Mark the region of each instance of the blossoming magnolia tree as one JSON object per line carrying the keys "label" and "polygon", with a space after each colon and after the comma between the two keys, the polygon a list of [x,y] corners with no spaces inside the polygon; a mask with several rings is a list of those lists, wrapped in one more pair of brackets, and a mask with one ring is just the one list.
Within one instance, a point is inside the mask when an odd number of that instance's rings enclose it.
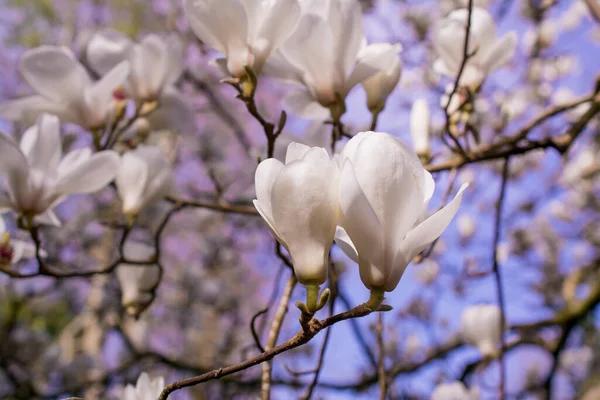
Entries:
{"label": "blossoming magnolia tree", "polygon": [[129,0],[120,2],[31,0],[0,5],[0,65],[0,209],[0,398],[12,399],[86,398],[91,400],[355,398],[461,400],[534,398],[551,399],[598,399],[600,271],[599,203],[600,5],[594,0],[553,1],[445,0],[427,2],[334,0]]}

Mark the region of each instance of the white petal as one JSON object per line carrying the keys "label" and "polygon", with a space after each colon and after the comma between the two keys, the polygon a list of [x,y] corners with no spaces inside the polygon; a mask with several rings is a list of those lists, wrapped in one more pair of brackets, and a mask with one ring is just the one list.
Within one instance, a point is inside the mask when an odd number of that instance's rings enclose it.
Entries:
{"label": "white petal", "polygon": [[13,141],[3,134],[0,134],[0,174],[7,176],[9,187],[20,181],[26,181],[29,171],[29,166],[27,160],[17,145]]}
{"label": "white petal", "polygon": [[288,145],[286,155],[285,164],[289,164],[293,161],[300,160],[304,157],[311,148],[308,146],[297,142],[293,142]]}
{"label": "white petal", "polygon": [[[24,241],[18,240],[11,240],[10,244],[12,247],[14,252],[13,257],[11,261],[13,264],[18,262],[21,260],[25,260],[33,258],[36,256],[36,247],[32,244]],[[47,255],[42,249],[40,252],[41,257]]]}
{"label": "white petal", "polygon": [[65,108],[68,105],[61,103],[57,103],[41,96],[36,95],[5,102],[0,105],[0,116],[11,121],[19,121],[28,126],[35,124],[36,120],[41,113],[48,113],[63,116],[69,113]]}
{"label": "white petal", "polygon": [[128,59],[130,50],[133,45],[133,41],[127,36],[120,32],[109,29],[105,29],[95,34],[91,39],[87,45],[86,52],[87,60],[92,69],[100,75],[104,75],[121,62]]}
{"label": "white petal", "polygon": [[[35,216],[34,221],[39,224],[48,225],[52,226],[59,227],[62,225],[60,220],[56,215],[53,210],[49,209],[44,212]],[[56,200],[55,205],[59,203],[61,201],[57,201]]]}
{"label": "white petal", "polygon": [[115,89],[123,85],[130,72],[130,65],[128,61],[123,61],[117,65],[85,91],[86,106],[91,114],[101,121],[87,121],[93,124],[98,123],[103,123],[107,113],[113,105],[113,96]]}
{"label": "white petal", "polygon": [[328,109],[324,107],[315,100],[308,91],[302,90],[292,92],[285,97],[283,101],[285,107],[291,111],[292,113],[304,118],[319,121],[323,121],[329,117],[330,113]]}
{"label": "white petal", "polygon": [[357,263],[359,262],[358,258],[358,254],[356,249],[350,238],[344,228],[338,226],[336,229],[335,238],[334,238],[336,243],[345,254],[352,260]]}
{"label": "white petal", "polygon": [[383,228],[375,212],[369,203],[357,180],[351,160],[346,160],[342,168],[340,176],[340,182],[339,195],[341,220],[340,225],[345,229],[356,249],[360,258],[369,262],[383,269],[384,267],[383,253],[384,249],[383,242]]}
{"label": "white petal", "polygon": [[245,74],[244,66],[249,64],[247,39],[248,35],[248,23],[245,10],[240,0],[184,0],[185,14],[192,29],[199,38],[217,50],[225,54],[228,61],[228,69],[234,76],[241,76]]}
{"label": "white petal", "polygon": [[291,64],[288,59],[284,56],[281,50],[277,50],[271,54],[263,68],[262,75],[275,78],[291,84],[303,84],[302,70],[299,68]]}
{"label": "white petal", "polygon": [[330,26],[320,17],[311,14],[303,16],[300,21],[295,33],[291,36],[281,50],[288,61],[297,68],[304,72],[304,80],[321,104],[333,103],[336,99],[333,84],[335,75],[334,71],[333,38]]}
{"label": "white petal", "polygon": [[44,97],[59,102],[70,102],[75,100],[81,96],[84,87],[90,83],[90,78],[82,65],[78,63],[70,50],[66,47],[46,46],[40,46],[25,53],[22,58],[19,65],[20,70],[24,78],[31,87]]}
{"label": "white petal", "polygon": [[260,215],[267,224],[267,226],[273,235],[280,244],[289,252],[288,246],[278,233],[276,228],[273,223],[272,216],[267,214],[261,207],[260,203],[256,200],[253,200],[253,204]]}
{"label": "white petal", "polygon": [[[258,75],[261,71],[265,62],[272,52],[280,46],[296,29],[300,15],[300,7],[297,0],[280,0],[269,4],[269,5],[259,27],[258,34],[253,45],[253,51],[255,58],[255,62],[253,68]],[[250,0],[255,3],[259,3],[253,0]]]}
{"label": "white petal", "polygon": [[[285,166],[278,175],[273,186],[271,200],[274,224],[283,239],[287,243],[294,266],[294,270],[298,279],[302,283],[311,282],[321,284],[327,279],[328,255],[334,237],[337,220],[336,182],[335,167],[325,150],[321,148],[312,148],[302,160],[294,162]],[[299,213],[303,218],[298,218]]]}
{"label": "white petal", "polygon": [[137,88],[137,93],[141,98],[146,99],[156,98],[160,93],[165,83],[169,71],[170,62],[169,58],[170,54],[165,42],[158,36],[154,34],[150,34],[144,38],[140,45],[136,46],[136,57],[132,57],[132,74],[135,79]]}
{"label": "white petal", "polygon": [[58,167],[57,172],[59,176],[65,174],[72,169],[76,169],[79,165],[87,160],[91,157],[92,153],[90,148],[84,148],[80,149],[74,150],[65,155],[65,156],[61,161]]}
{"label": "white petal", "polygon": [[341,77],[345,77],[349,74],[361,47],[364,41],[364,36],[362,18],[362,11],[358,1],[331,1],[328,16],[328,21],[331,28],[333,39],[333,52],[335,59],[336,74]]}
{"label": "white petal", "polygon": [[272,225],[273,217],[271,198],[274,182],[284,166],[281,162],[275,159],[267,159],[260,163],[255,173],[255,188],[257,200],[260,206],[260,208],[265,214]]}
{"label": "white petal", "polygon": [[462,200],[464,190],[468,187],[468,184],[463,184],[455,197],[450,203],[417,226],[407,234],[399,249],[400,253],[405,254],[405,258],[410,260],[442,234],[452,220],[458,209]]}
{"label": "white petal", "polygon": [[397,58],[398,48],[392,44],[386,43],[377,43],[366,46],[359,54],[354,67],[344,86],[342,95],[345,96],[353,87],[369,78],[387,66],[391,65]]}
{"label": "white petal", "polygon": [[143,197],[146,186],[150,177],[148,171],[148,165],[144,159],[134,152],[129,152],[122,156],[119,169],[116,178],[116,184],[118,193],[123,203],[124,211],[139,211],[140,203]]}
{"label": "white petal", "polygon": [[87,160],[79,164],[78,169],[70,169],[64,174],[59,176],[56,185],[56,191],[60,194],[89,193],[97,191],[104,187],[114,179],[119,167],[120,161],[120,157],[116,152],[110,151],[103,151],[94,154]]}
{"label": "white petal", "polygon": [[424,170],[420,161],[412,149],[398,139],[387,133],[376,132],[361,141],[352,158],[356,178],[369,203],[383,225],[385,242],[384,246],[386,265],[391,266],[394,256],[401,241],[417,219],[423,206],[425,192],[423,175]]}
{"label": "white petal", "polygon": [[30,127],[24,134],[20,143],[20,147],[23,153],[27,158],[31,168],[36,168],[49,173],[56,171],[62,154],[60,135],[60,124],[59,120],[56,116],[47,114],[42,114],[38,119],[36,126]]}
{"label": "white petal", "polygon": [[174,34],[167,37],[165,41],[167,48],[167,70],[164,78],[163,85],[172,85],[177,81],[183,72],[184,68],[184,59],[185,61],[183,43],[177,35]]}
{"label": "white petal", "polygon": [[480,50],[483,52],[485,49],[485,54],[482,54],[483,62],[483,67],[488,73],[503,66],[505,64],[512,58],[515,52],[517,44],[517,37],[516,32],[510,32],[499,39],[488,48]]}

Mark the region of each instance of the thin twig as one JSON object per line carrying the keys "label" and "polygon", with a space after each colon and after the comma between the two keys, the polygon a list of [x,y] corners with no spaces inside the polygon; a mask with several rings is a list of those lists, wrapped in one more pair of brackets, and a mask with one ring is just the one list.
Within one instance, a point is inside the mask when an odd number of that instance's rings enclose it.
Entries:
{"label": "thin twig", "polygon": [[[283,292],[274,318],[270,329],[266,345],[263,352],[270,350],[275,346],[286,314],[288,310],[288,304],[292,293],[297,281],[295,274],[292,272]],[[271,375],[272,369],[271,360],[262,364],[261,385],[261,400],[270,400]]]}
{"label": "thin twig", "polygon": [[385,354],[383,334],[384,328],[383,313],[379,313],[378,317],[378,321],[376,325],[377,342],[379,359],[378,360],[378,367],[379,387],[380,391],[379,398],[381,400],[385,400],[387,392],[387,383],[385,369]]}
{"label": "thin twig", "polygon": [[509,172],[510,157],[507,157],[503,166],[501,186],[499,195],[496,207],[495,226],[493,246],[493,271],[495,278],[498,300],[500,311],[500,324],[501,338],[499,359],[500,367],[500,376],[499,399],[502,400],[505,398],[506,381],[506,373],[504,360],[505,344],[504,336],[506,327],[506,318],[504,294],[500,269],[498,258],[498,247],[501,234],[501,228],[502,213],[508,180]]}

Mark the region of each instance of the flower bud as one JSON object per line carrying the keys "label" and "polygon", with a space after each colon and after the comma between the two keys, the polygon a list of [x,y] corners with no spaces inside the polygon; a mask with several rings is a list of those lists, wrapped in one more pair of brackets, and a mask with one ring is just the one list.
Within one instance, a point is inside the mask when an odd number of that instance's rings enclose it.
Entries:
{"label": "flower bud", "polygon": [[492,357],[497,354],[501,335],[500,327],[501,315],[501,311],[497,305],[477,305],[471,306],[463,311],[461,328],[463,338],[466,342],[476,346],[484,357]]}

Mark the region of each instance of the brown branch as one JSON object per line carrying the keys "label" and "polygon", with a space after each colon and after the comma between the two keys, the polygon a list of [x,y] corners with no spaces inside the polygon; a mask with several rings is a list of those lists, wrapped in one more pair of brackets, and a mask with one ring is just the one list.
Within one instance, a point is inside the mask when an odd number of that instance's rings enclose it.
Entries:
{"label": "brown branch", "polygon": [[[467,153],[466,156],[459,155],[454,157],[447,161],[436,164],[429,164],[424,167],[430,172],[438,172],[462,167],[468,164],[494,160],[503,159],[509,156],[524,154],[534,150],[553,148],[562,154],[567,151],[588,124],[596,115],[600,113],[600,101],[595,101],[590,107],[588,111],[563,134],[535,141],[526,139],[520,139],[521,132],[502,141],[494,144],[486,145]],[[539,124],[549,116],[543,118],[539,118]],[[553,112],[547,112],[547,114],[557,115]],[[534,128],[527,128],[527,133]],[[575,107],[571,103],[570,108]]]}
{"label": "brown branch", "polygon": [[225,213],[241,214],[252,215],[259,215],[255,208],[252,206],[236,205],[223,202],[217,203],[208,202],[202,201],[198,201],[188,200],[171,197],[167,198],[167,200],[172,203],[177,204],[184,207],[203,208]]}
{"label": "brown branch", "polygon": [[232,365],[228,367],[216,369],[203,375],[193,377],[174,382],[166,386],[157,400],[166,400],[170,393],[186,387],[197,385],[204,382],[216,379],[239,372],[272,359],[277,355],[295,348],[307,343],[324,329],[337,323],[349,319],[362,317],[370,314],[374,311],[365,303],[364,303],[352,309],[322,320],[312,318],[305,327],[299,331],[289,340],[257,356],[238,364]]}

